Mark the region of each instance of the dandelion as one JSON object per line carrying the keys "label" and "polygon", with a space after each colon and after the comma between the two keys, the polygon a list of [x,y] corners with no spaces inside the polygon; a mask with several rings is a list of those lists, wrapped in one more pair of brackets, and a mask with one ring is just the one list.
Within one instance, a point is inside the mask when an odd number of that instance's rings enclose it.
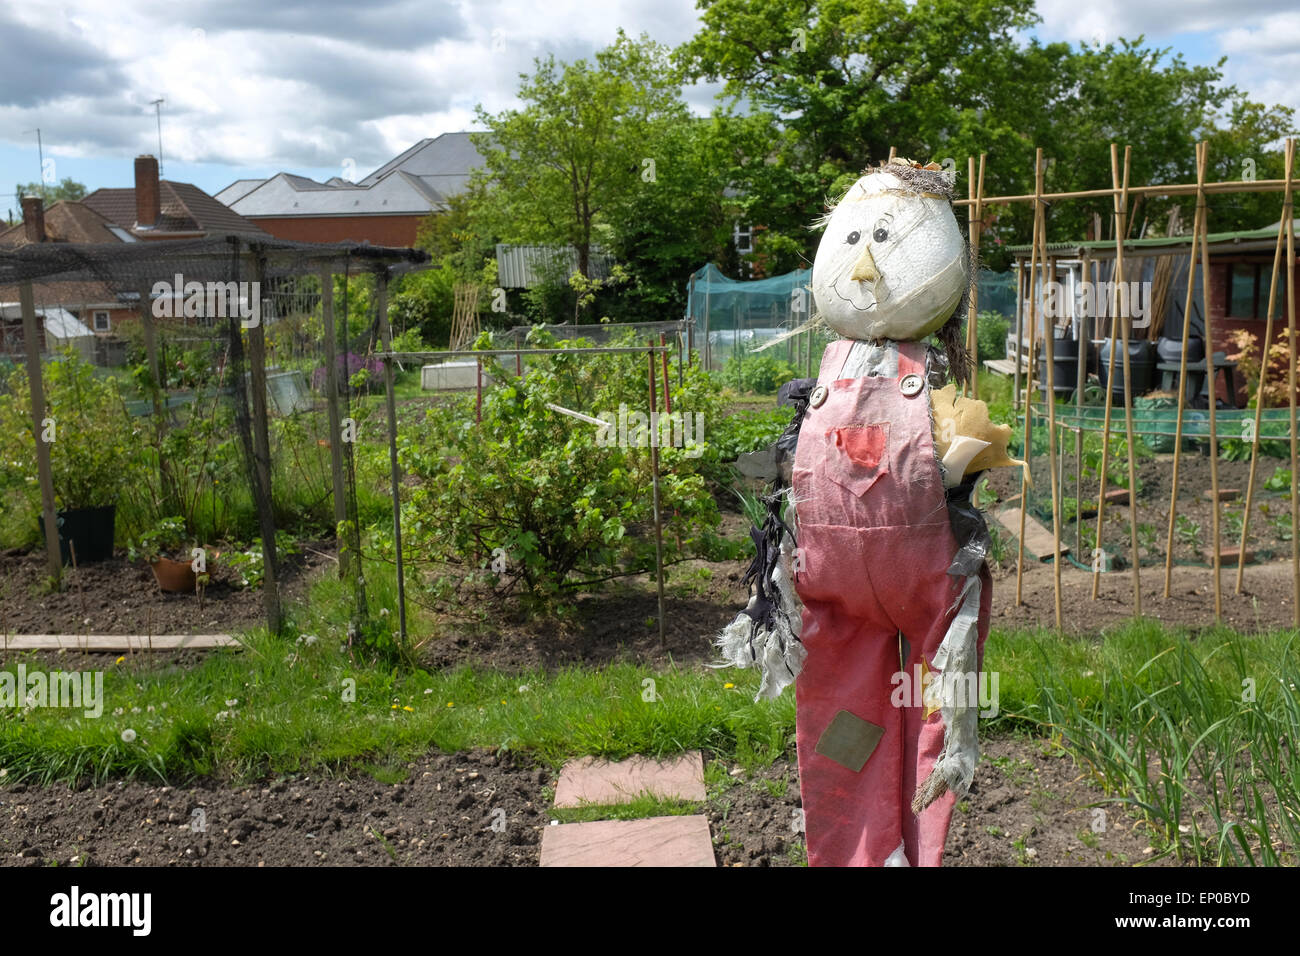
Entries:
{"label": "dandelion", "polygon": [[518,687],[518,693],[522,693],[521,694],[529,692],[531,688],[528,684],[523,684]]}
{"label": "dandelion", "polygon": [[225,705],[230,708],[236,707],[239,703],[238,699],[230,699],[225,701]]}
{"label": "dandelion", "polygon": [[403,706],[402,710],[409,712],[413,712],[415,708],[408,706]]}
{"label": "dandelion", "polygon": [[137,739],[137,734],[133,729],[127,728],[122,731],[120,736],[123,741],[128,744],[133,742]]}
{"label": "dandelion", "polygon": [[503,699],[499,702],[503,705],[505,705],[507,704],[507,700]]}
{"label": "dandelion", "polygon": [[125,712],[124,708],[118,707],[113,712],[113,716],[123,716]]}
{"label": "dandelion", "polygon": [[432,688],[429,688],[423,691],[424,695],[430,695],[434,692]]}
{"label": "dandelion", "polygon": [[450,701],[448,701],[446,705],[449,709],[454,707],[454,702]]}
{"label": "dandelion", "polygon": [[393,704],[390,709],[392,710],[396,710],[398,709],[398,705],[397,704]]}
{"label": "dandelion", "polygon": [[724,689],[732,689],[735,687],[734,683],[725,683],[724,685]]}
{"label": "dandelion", "polygon": [[120,656],[116,659],[115,664],[120,664],[124,662],[125,661],[125,657],[124,656]]}

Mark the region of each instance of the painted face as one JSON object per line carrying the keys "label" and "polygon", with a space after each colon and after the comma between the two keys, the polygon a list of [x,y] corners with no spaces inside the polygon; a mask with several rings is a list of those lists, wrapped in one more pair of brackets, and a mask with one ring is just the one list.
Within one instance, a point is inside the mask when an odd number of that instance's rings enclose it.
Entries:
{"label": "painted face", "polygon": [[861,178],[832,212],[814,260],[812,279],[813,296],[820,316],[837,332],[850,339],[918,340],[937,330],[952,314],[969,282],[969,267],[965,244],[948,200],[903,192],[903,183],[891,173],[876,171]]}

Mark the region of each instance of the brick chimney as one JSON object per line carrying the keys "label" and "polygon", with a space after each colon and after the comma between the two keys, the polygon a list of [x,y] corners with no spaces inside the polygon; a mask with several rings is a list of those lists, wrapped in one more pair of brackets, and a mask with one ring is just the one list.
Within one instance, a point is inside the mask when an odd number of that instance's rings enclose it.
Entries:
{"label": "brick chimney", "polygon": [[44,219],[43,200],[40,196],[26,195],[21,198],[22,215],[24,226],[24,235],[28,242],[35,243],[45,242],[46,238]]}
{"label": "brick chimney", "polygon": [[160,216],[160,192],[158,163],[155,157],[148,155],[137,156],[134,162],[136,212],[136,227],[141,228],[151,228],[156,225]]}

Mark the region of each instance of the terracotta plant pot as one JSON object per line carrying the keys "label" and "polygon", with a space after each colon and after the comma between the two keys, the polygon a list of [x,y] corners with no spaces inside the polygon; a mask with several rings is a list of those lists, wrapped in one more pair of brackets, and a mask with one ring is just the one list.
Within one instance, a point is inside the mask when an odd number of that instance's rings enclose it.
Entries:
{"label": "terracotta plant pot", "polygon": [[196,575],[189,562],[178,561],[165,557],[161,557],[150,565],[160,589],[165,592],[179,593],[184,592],[194,592],[196,588]]}

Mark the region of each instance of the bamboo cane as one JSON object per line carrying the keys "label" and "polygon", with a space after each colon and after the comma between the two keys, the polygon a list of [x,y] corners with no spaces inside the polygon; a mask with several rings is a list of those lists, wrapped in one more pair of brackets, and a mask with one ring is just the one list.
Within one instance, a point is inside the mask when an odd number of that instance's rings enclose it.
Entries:
{"label": "bamboo cane", "polygon": [[[1048,418],[1049,469],[1051,474],[1053,533],[1054,608],[1056,628],[1060,631],[1062,624],[1060,515],[1060,486],[1057,465],[1058,460],[1055,403],[1054,343],[1055,333],[1055,317],[1050,315],[1045,323],[1044,343],[1046,362],[1046,387]],[[1043,221],[1042,226],[1037,229],[1042,257],[1046,258],[1045,215],[1040,204],[1037,214]],[[1047,280],[1055,282],[1055,258],[1048,260]]]}
{"label": "bamboo cane", "polygon": [[[1122,223],[1120,213],[1120,200],[1127,201],[1126,193],[1122,194],[1117,179],[1117,144],[1111,143],[1113,215],[1115,219],[1114,232],[1117,248],[1117,256],[1112,277],[1113,293],[1110,320],[1110,342],[1104,416],[1102,457],[1100,465],[1097,527],[1092,558],[1093,577],[1092,598],[1096,600],[1099,594],[1106,486],[1111,438],[1110,429],[1113,407],[1115,359],[1118,344],[1117,339],[1118,284],[1120,279],[1122,240]],[[1133,495],[1130,488],[1130,502]]]}
{"label": "bamboo cane", "polygon": [[[1209,424],[1212,507],[1212,559],[1215,605],[1215,619],[1218,623],[1222,619],[1220,507],[1218,471],[1217,422],[1217,377],[1214,362],[1214,343],[1209,276],[1208,237],[1208,206],[1201,220],[1202,291],[1205,323],[1207,376],[1209,387]],[[1208,166],[1208,141],[1203,141],[1200,145],[1204,163]]]}
{"label": "bamboo cane", "polygon": [[[1261,346],[1261,363],[1252,436],[1253,438],[1251,460],[1240,541],[1235,593],[1242,593],[1246,550],[1256,481],[1260,442],[1260,429],[1265,398],[1265,388],[1268,366],[1267,355],[1273,332],[1276,307],[1279,268],[1281,264],[1287,218],[1285,211],[1286,196],[1284,194],[1284,214],[1280,220],[1274,258],[1270,275],[1270,287],[1266,318],[1266,327]],[[1288,140],[1285,156],[1285,177],[1288,183],[1292,179],[1294,155],[1293,140]]]}
{"label": "bamboo cane", "polygon": [[[652,478],[652,488],[655,531],[655,552],[658,624],[660,647],[666,647],[666,631],[664,585],[664,572],[662,548],[662,515],[661,508],[658,443],[659,439],[659,430],[652,424],[649,437]],[[655,352],[652,339],[648,343],[648,387],[650,418],[652,423],[656,420],[657,404],[655,376]]]}
{"label": "bamboo cane", "polygon": [[[1287,231],[1287,307],[1290,359],[1289,363],[1291,476],[1292,551],[1293,573],[1293,609],[1295,625],[1300,629],[1300,466],[1300,449],[1297,438],[1297,360],[1300,356],[1297,341],[1295,294],[1295,254],[1291,183],[1289,176],[1284,196],[1284,219]],[[1288,152],[1293,158],[1295,150],[1294,140],[1288,140]]]}
{"label": "bamboo cane", "polygon": [[968,191],[976,201],[969,209],[969,237],[972,267],[976,272],[972,279],[968,308],[967,350],[974,363],[968,387],[968,394],[978,400],[978,376],[980,367],[978,357],[978,269],[983,210],[981,201],[982,197],[986,154],[980,153],[978,181],[975,176],[974,157],[968,157]]}
{"label": "bamboo cane", "polygon": [[[1020,360],[1020,350],[1024,324],[1023,316],[1024,302],[1023,292],[1025,279],[1024,269],[1017,259],[1016,266],[1016,313],[1013,325],[1015,340],[1013,378],[1013,410],[1018,412],[1020,408],[1020,385],[1021,381]],[[1031,252],[1031,258],[1036,253],[1036,249]]]}
{"label": "bamboo cane", "polygon": [[[1178,383],[1178,398],[1172,482],[1166,545],[1166,557],[1164,597],[1171,597],[1173,552],[1184,416],[1186,401],[1187,354],[1190,337],[1191,317],[1194,294],[1197,265],[1197,253],[1201,232],[1201,219],[1204,211],[1203,197],[1198,196],[1198,201],[1195,209],[1188,265],[1187,287],[1183,320],[1182,350]],[[1198,184],[1204,182],[1205,169],[1198,143],[1196,156]]]}
{"label": "bamboo cane", "polygon": [[[1024,455],[1026,462],[1030,462],[1032,451],[1032,431],[1034,364],[1038,315],[1038,296],[1035,288],[1042,227],[1041,207],[1041,203],[1035,205],[1034,227],[1028,295],[1030,335],[1025,390]],[[1017,568],[1016,607],[1023,606],[1024,539],[1028,504],[1028,474],[1022,473],[1020,504]],[[1037,148],[1035,164],[1036,194],[1041,196],[1043,187],[1042,148]],[[1019,368],[1020,340],[1016,344],[1016,363]]]}
{"label": "bamboo cane", "polygon": [[[1139,553],[1137,531],[1137,489],[1134,446],[1135,442],[1132,413],[1133,396],[1130,369],[1130,332],[1133,296],[1126,296],[1124,314],[1117,316],[1121,327],[1123,358],[1125,418],[1129,488],[1130,539],[1135,613],[1139,618],[1142,614]],[[1126,146],[1124,159],[1122,195],[1118,209],[1120,218],[1117,236],[1126,235],[1126,228],[1131,146]],[[1115,292],[1118,301],[1122,289],[1126,289],[1123,254],[1123,241],[1117,238],[1116,249],[1116,277]],[[1113,185],[1119,177],[1116,154],[1112,151],[1112,173]]]}
{"label": "bamboo cane", "polygon": [[[1087,311],[1085,307],[1079,317],[1078,331],[1077,368],[1076,389],[1074,399],[1076,421],[1075,436],[1075,461],[1076,541],[1075,550],[1077,554],[1082,552],[1082,537],[1083,521],[1081,516],[1082,488],[1083,419],[1083,398],[1086,387],[1087,375],[1087,352],[1090,345],[1090,340]],[[1086,282],[1090,281],[1090,262],[1089,251],[1084,249],[1080,271],[1081,279]],[[1092,296],[1087,296],[1084,301],[1090,301]]]}

